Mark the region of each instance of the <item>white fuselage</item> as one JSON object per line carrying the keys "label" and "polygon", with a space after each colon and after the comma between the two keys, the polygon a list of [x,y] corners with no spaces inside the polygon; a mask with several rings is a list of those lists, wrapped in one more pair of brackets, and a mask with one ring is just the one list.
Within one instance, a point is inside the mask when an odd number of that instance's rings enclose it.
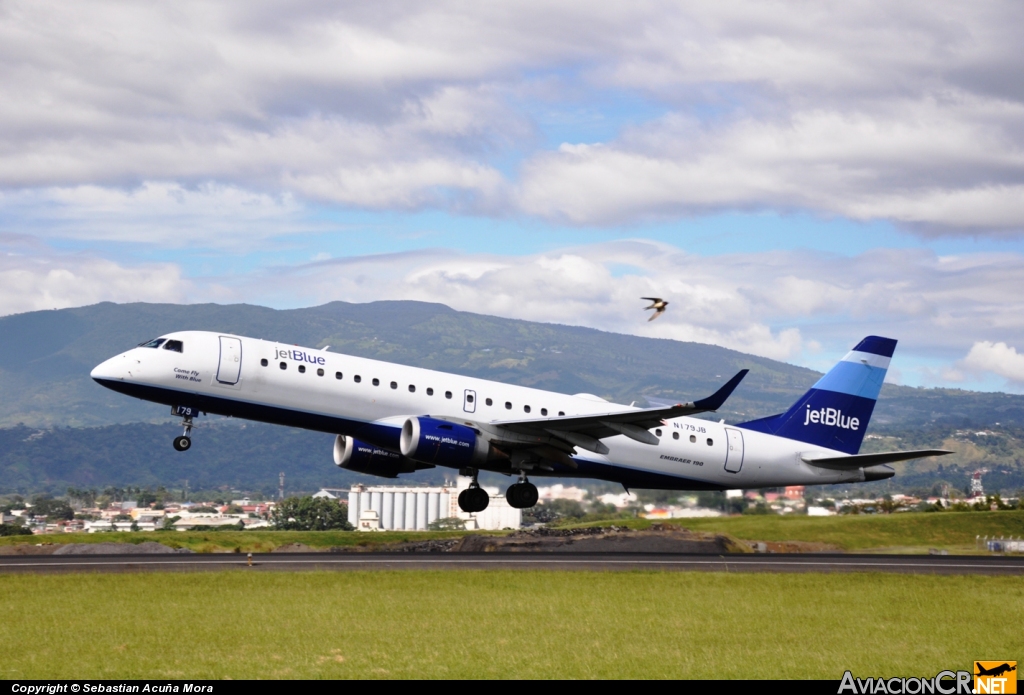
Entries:
{"label": "white fuselage", "polygon": [[[380,446],[400,430],[406,417],[427,416],[484,425],[509,420],[543,419],[634,410],[590,395],[569,395],[240,336],[189,330],[162,336],[182,343],[182,352],[140,346],[104,362],[93,371],[92,378],[120,392],[169,405],[191,405],[203,411],[351,436]],[[548,475],[594,477],[644,487],[680,489],[750,488],[863,481],[863,470],[839,471],[814,467],[801,460],[801,455],[839,453],[800,442],[694,417],[680,417],[653,431],[659,439],[655,446],[619,435],[602,440],[610,452],[604,455],[578,450],[573,458],[578,467],[558,469]],[[225,339],[238,341],[239,353],[224,350]]]}

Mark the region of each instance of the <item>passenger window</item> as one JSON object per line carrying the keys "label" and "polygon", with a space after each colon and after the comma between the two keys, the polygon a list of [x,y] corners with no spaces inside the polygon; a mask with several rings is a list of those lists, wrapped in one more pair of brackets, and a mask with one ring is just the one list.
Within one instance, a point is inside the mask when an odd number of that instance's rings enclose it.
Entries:
{"label": "passenger window", "polygon": [[160,338],[145,342],[140,344],[139,347],[154,348],[158,348],[166,339]]}
{"label": "passenger window", "polygon": [[268,361],[266,358],[262,358],[264,359],[261,359],[261,366],[266,367],[269,365]]}
{"label": "passenger window", "polygon": [[707,445],[709,446],[713,446],[713,440],[712,438],[708,438],[707,441]]}
{"label": "passenger window", "polygon": [[661,437],[662,435],[662,431],[661,429],[657,429],[656,428],[655,433],[657,437]]}
{"label": "passenger window", "polygon": [[180,353],[183,353],[183,342],[179,340],[168,340],[163,347],[163,349],[172,351]]}
{"label": "passenger window", "polygon": [[452,397],[452,392],[448,391],[445,392],[445,396],[447,399],[451,399]]}
{"label": "passenger window", "polygon": [[678,440],[679,438],[679,433],[677,432],[673,432],[673,436],[672,434],[674,440]]}
{"label": "passenger window", "polygon": [[426,394],[429,396],[432,396],[434,392],[433,388],[432,387],[428,387],[426,390]]}
{"label": "passenger window", "polygon": [[279,363],[279,366],[281,370],[286,370],[287,368],[287,363],[283,361]]}
{"label": "passenger window", "polygon": [[529,405],[525,405],[524,408],[524,412],[529,413],[531,412],[531,408]]}
{"label": "passenger window", "polygon": [[691,443],[695,443],[696,442],[696,438],[695,435],[690,435],[689,440]]}
{"label": "passenger window", "polygon": [[305,365],[299,365],[298,368],[299,373],[305,373],[306,371]]}
{"label": "passenger window", "polygon": [[414,393],[416,390],[416,389],[415,385],[411,385],[411,383],[408,387],[408,389],[410,393]]}
{"label": "passenger window", "polygon": [[541,415],[543,416],[547,416],[548,412],[546,408],[542,408],[541,411]]}
{"label": "passenger window", "polygon": [[491,398],[486,398],[485,400],[485,404],[488,406],[492,406],[493,404],[493,402]]}
{"label": "passenger window", "polygon": [[561,417],[561,416],[565,416],[565,415],[564,411],[559,411],[558,415]]}
{"label": "passenger window", "polygon": [[343,377],[342,371],[341,373],[340,371],[335,373],[335,377],[337,380],[341,380]]}
{"label": "passenger window", "polygon": [[354,378],[354,382],[356,383],[360,383],[361,381],[361,376],[359,375],[355,375]]}
{"label": "passenger window", "polygon": [[321,377],[324,376],[324,371],[322,368],[318,368],[317,371],[317,375]]}
{"label": "passenger window", "polygon": [[373,378],[372,381],[372,385],[377,386],[379,386],[379,382],[380,383],[378,378]]}
{"label": "passenger window", "polygon": [[390,384],[391,389],[396,390],[398,386],[397,383],[398,382],[391,381]]}
{"label": "passenger window", "polygon": [[511,402],[506,402],[505,404],[505,408],[509,410],[511,410],[512,406]]}
{"label": "passenger window", "polygon": [[467,403],[472,403],[474,402],[474,398],[473,395],[468,394],[467,393],[466,398]]}

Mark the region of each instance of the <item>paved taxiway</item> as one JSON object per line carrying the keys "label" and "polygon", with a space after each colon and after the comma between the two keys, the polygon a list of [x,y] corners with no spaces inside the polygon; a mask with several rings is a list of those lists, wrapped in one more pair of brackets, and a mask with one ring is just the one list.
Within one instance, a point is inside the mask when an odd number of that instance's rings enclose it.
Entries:
{"label": "paved taxiway", "polygon": [[251,567],[245,554],[86,555],[80,556],[0,556],[0,573],[167,571],[233,570],[245,571],[352,570],[438,570],[479,569],[552,570],[641,570],[763,572],[853,572],[874,571],[925,574],[1001,574],[1024,575],[1024,557],[982,556],[840,555],[821,554],[715,555],[605,553],[601,554],[523,553],[282,553],[278,554],[253,554]]}

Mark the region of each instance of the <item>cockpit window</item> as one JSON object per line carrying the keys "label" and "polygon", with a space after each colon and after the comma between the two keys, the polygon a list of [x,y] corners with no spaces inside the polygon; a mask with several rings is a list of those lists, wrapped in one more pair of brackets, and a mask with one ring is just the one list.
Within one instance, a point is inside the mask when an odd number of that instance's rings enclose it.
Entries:
{"label": "cockpit window", "polygon": [[157,348],[167,340],[165,339],[159,338],[150,341],[139,344],[139,347],[153,348]]}
{"label": "cockpit window", "polygon": [[183,353],[183,342],[179,340],[168,340],[162,349],[174,351],[179,353]]}

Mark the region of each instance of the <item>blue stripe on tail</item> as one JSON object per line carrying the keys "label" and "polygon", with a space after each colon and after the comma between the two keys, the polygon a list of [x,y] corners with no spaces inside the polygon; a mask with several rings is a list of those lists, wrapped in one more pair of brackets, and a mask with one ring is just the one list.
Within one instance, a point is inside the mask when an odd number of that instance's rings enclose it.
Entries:
{"label": "blue stripe on tail", "polygon": [[785,413],[740,424],[741,427],[812,444],[850,454],[858,454],[869,421],[887,371],[889,361],[895,350],[896,340],[870,335],[863,340],[834,367],[826,374]]}

